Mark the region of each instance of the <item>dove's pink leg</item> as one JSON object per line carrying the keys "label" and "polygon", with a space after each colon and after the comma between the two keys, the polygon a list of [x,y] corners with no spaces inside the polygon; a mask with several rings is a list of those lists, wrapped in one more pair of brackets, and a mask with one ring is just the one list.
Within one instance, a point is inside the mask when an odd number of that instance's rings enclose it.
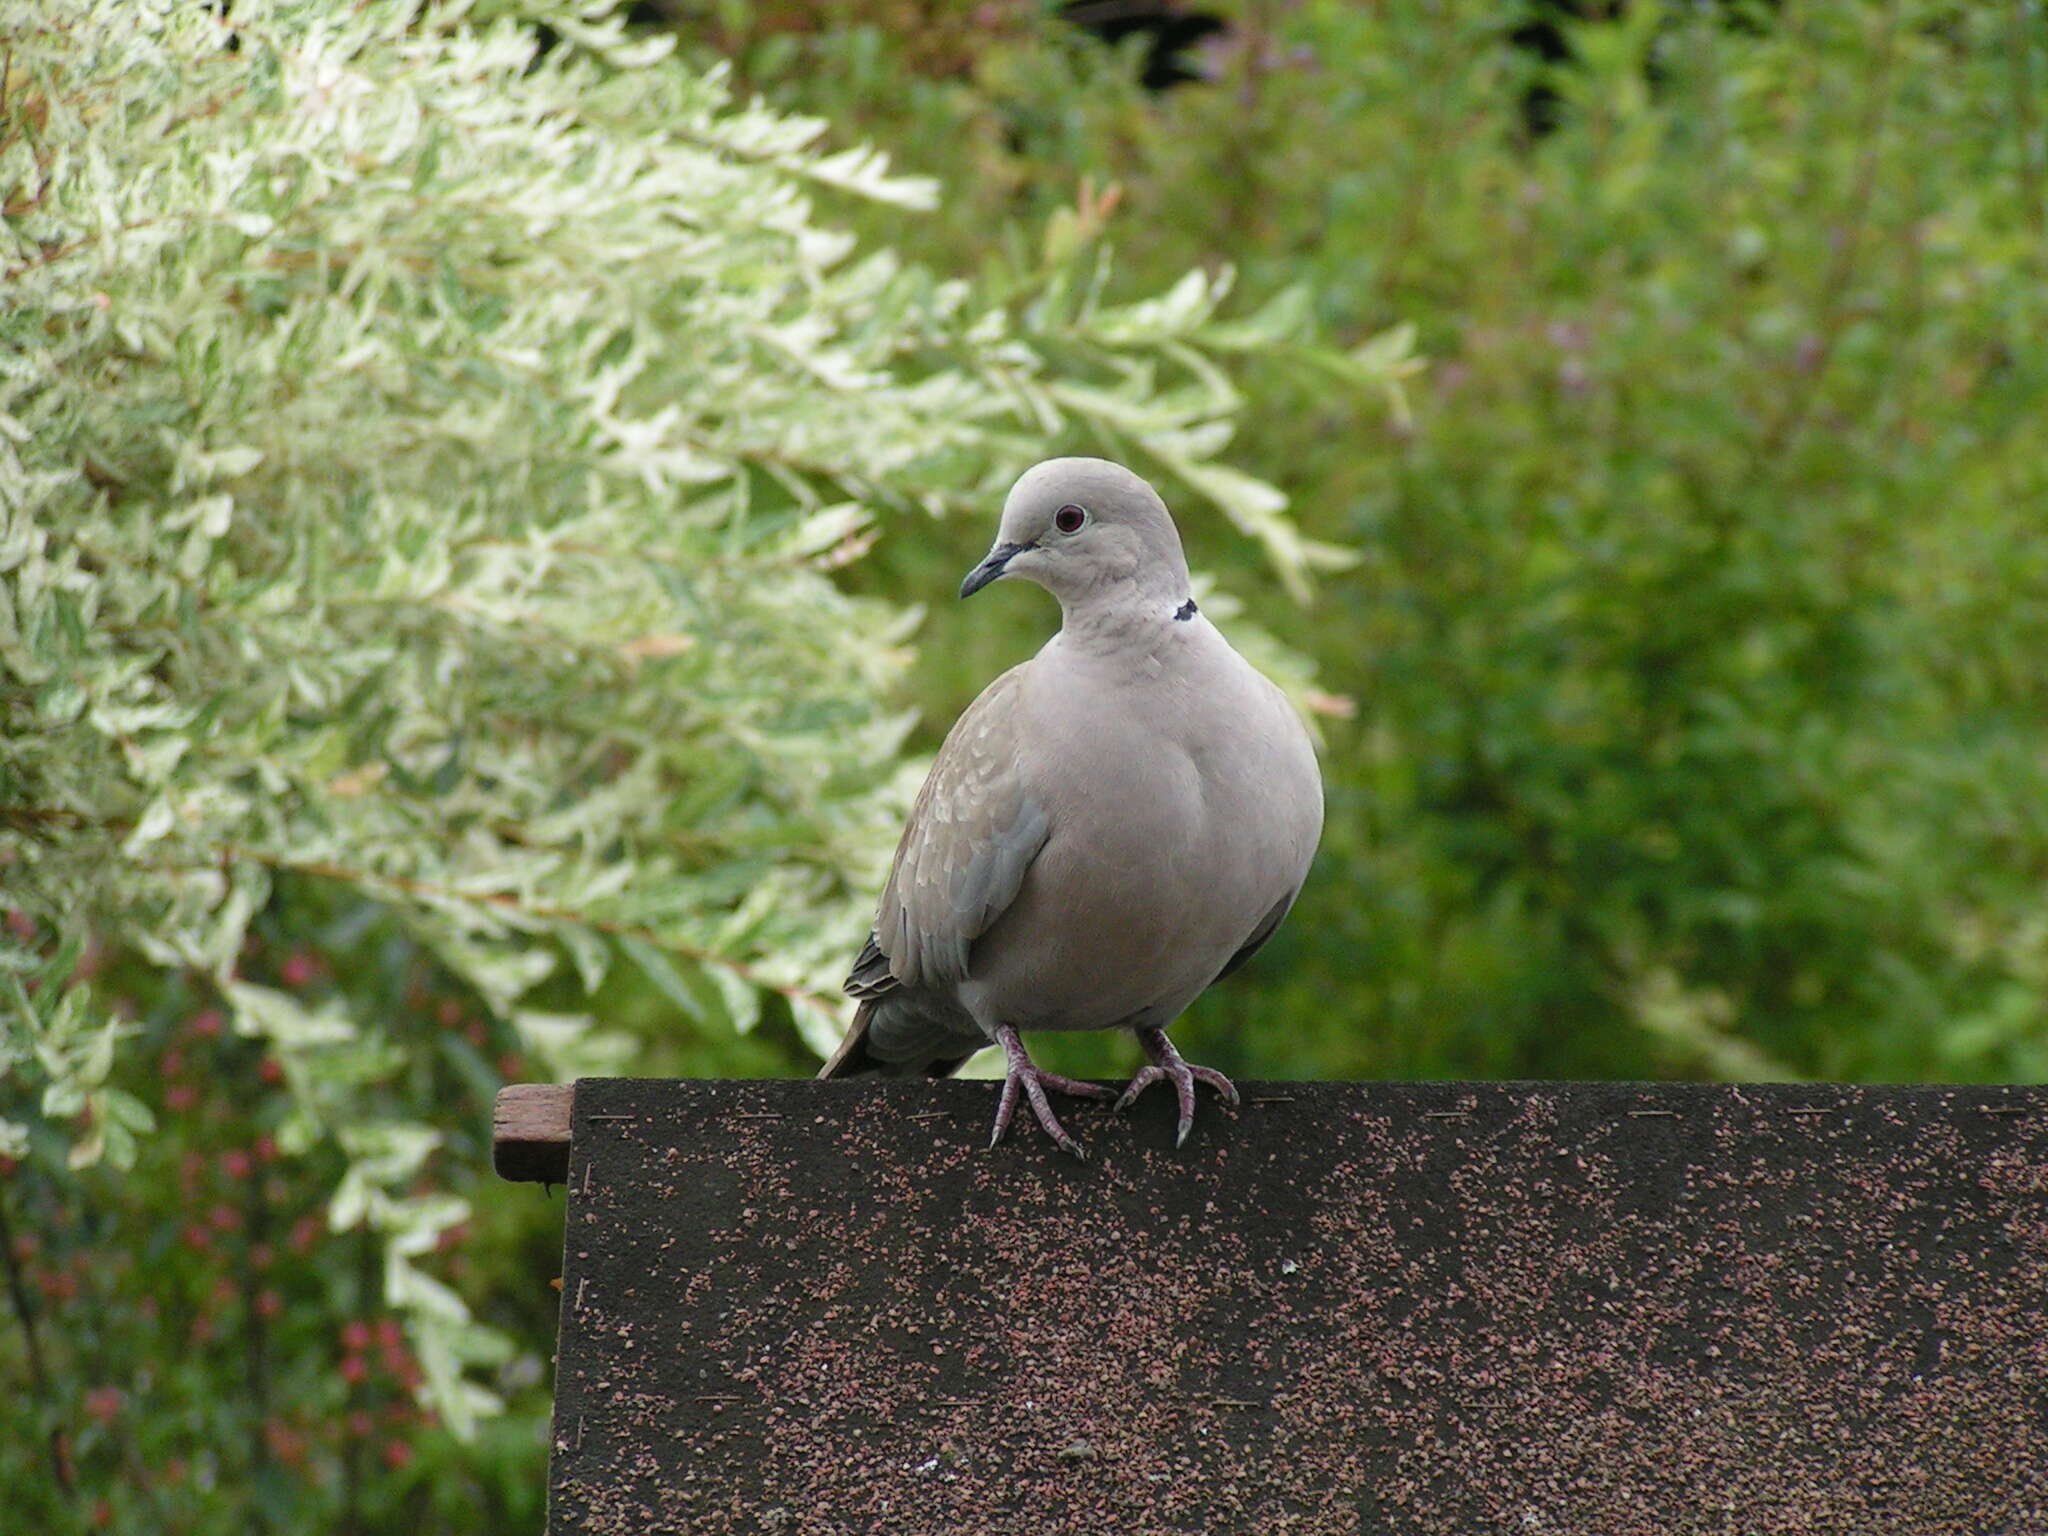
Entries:
{"label": "dove's pink leg", "polygon": [[1032,1063],[1014,1026],[1002,1026],[996,1030],[996,1039],[1005,1053],[1008,1069],[1001,1094],[990,1146],[994,1146],[1007,1132],[1020,1092],[1027,1098],[1040,1125],[1061,1149],[1086,1162],[1086,1153],[1057,1122],[1045,1094],[1048,1088],[1075,1096],[1109,1098],[1112,1092],[1100,1086],[1042,1071]]}
{"label": "dove's pink leg", "polygon": [[1213,1087],[1227,1103],[1235,1107],[1240,1101],[1238,1092],[1228,1078],[1216,1069],[1188,1064],[1183,1060],[1162,1029],[1141,1027],[1135,1033],[1152,1061],[1133,1077],[1115,1107],[1117,1113],[1126,1110],[1146,1088],[1157,1082],[1171,1081],[1177,1092],[1179,1112],[1176,1146],[1183,1144],[1192,1127],[1195,1104],[1195,1084],[1199,1081]]}

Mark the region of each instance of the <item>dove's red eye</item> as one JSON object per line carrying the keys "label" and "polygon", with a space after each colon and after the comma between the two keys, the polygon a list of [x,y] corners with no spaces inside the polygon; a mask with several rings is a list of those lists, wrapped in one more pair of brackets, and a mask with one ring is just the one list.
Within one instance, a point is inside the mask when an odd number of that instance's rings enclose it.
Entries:
{"label": "dove's red eye", "polygon": [[1084,525],[1087,519],[1087,514],[1084,509],[1076,505],[1068,504],[1059,508],[1054,517],[1055,526],[1061,533],[1070,534],[1078,532]]}

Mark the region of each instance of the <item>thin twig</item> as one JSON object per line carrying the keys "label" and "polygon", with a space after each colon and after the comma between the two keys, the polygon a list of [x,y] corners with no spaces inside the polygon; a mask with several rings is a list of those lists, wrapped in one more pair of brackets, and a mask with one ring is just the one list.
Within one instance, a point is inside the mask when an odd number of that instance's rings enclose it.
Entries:
{"label": "thin twig", "polygon": [[233,844],[221,847],[222,860],[243,859],[275,869],[362,887],[384,886],[411,896],[502,908],[539,921],[577,926],[616,937],[631,938],[704,965],[724,970],[758,989],[771,991],[790,1000],[806,1000],[831,1009],[838,1001],[810,989],[777,983],[746,962],[674,941],[637,925],[604,919],[557,906],[526,903],[508,892],[471,892],[434,882],[352,868],[325,860],[296,860]]}
{"label": "thin twig", "polygon": [[1807,387],[1797,391],[1766,433],[1757,459],[1764,464],[1783,462],[1792,442],[1801,434],[1816,407],[1823,377],[1838,343],[1852,303],[1852,284],[1875,193],[1885,124],[1892,103],[1899,22],[1897,0],[1886,9],[1886,27],[1876,86],[1866,94],[1866,110],[1858,135],[1862,150],[1836,255],[1820,291],[1822,322]]}
{"label": "thin twig", "polygon": [[2043,255],[2041,247],[2048,244],[2048,201],[2044,201],[2042,153],[2035,110],[2032,75],[2033,48],[2026,23],[2027,0],[2010,0],[2008,11],[2009,27],[2007,51],[2012,68],[2015,128],[2019,139],[2019,166],[2025,217],[2035,238],[2037,263]]}
{"label": "thin twig", "polygon": [[[14,1249],[14,1241],[7,1215],[4,1186],[0,1186],[0,1254],[4,1257],[11,1302],[25,1341],[25,1351],[37,1398],[44,1404],[55,1405],[54,1389],[40,1342],[35,1314]],[[53,1427],[50,1433],[49,1448],[53,1478],[60,1490],[68,1496],[75,1492],[63,1448],[60,1429]]]}
{"label": "thin twig", "polygon": [[[251,1466],[259,1480],[266,1475],[271,1459],[265,1433],[269,1410],[266,1328],[260,1305],[260,1281],[254,1257],[256,1248],[263,1242],[268,1224],[262,1174],[252,1168],[245,1193],[247,1231],[241,1266],[243,1321],[246,1344],[246,1381],[251,1413],[250,1442]],[[248,1509],[257,1530],[270,1530],[271,1522],[260,1502],[252,1502]]]}
{"label": "thin twig", "polygon": [[[169,1523],[135,1433],[136,1414],[118,1414],[109,1428],[124,1472],[149,1513],[150,1528],[169,1529]],[[84,1363],[94,1379],[113,1382],[119,1369],[102,1335],[89,1335],[90,1358]],[[80,1277],[81,1299],[90,1316],[107,1316],[113,1307],[97,1282],[98,1270],[88,1267]]]}
{"label": "thin twig", "polygon": [[[508,892],[474,892],[406,876],[358,869],[324,860],[296,860],[238,844],[224,844],[219,847],[219,865],[241,860],[279,871],[366,888],[386,887],[409,896],[496,907],[542,922],[577,926],[614,937],[631,938],[698,964],[726,971],[757,989],[773,992],[791,1001],[808,1001],[830,1010],[839,1006],[840,999],[808,988],[775,982],[747,962],[674,941],[645,928],[550,905],[529,904]],[[53,823],[120,833],[131,825],[124,820],[94,821],[66,808],[13,806],[0,808],[0,822],[26,825]],[[191,864],[138,860],[139,867],[172,874],[196,872]]]}
{"label": "thin twig", "polygon": [[[349,1536],[361,1536],[365,1529],[362,1508],[362,1499],[368,1443],[364,1436],[349,1435],[343,1463],[343,1493],[342,1530]],[[378,1279],[379,1257],[374,1235],[366,1224],[358,1233],[356,1257],[356,1317],[366,1319],[379,1292]],[[345,1402],[351,1411],[362,1411],[366,1406],[366,1388],[361,1380],[348,1384]]]}

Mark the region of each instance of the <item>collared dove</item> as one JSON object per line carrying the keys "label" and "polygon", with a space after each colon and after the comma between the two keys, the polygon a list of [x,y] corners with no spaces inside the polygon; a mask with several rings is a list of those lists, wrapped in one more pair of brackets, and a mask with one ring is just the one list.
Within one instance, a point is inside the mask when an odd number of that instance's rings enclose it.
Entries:
{"label": "collared dove", "polygon": [[1183,1062],[1164,1030],[1209,984],[1235,970],[1272,935],[1296,898],[1320,834],[1324,801],[1313,745],[1292,704],[1197,611],[1178,533],[1160,496],[1133,472],[1106,460],[1063,457],[1030,468],[1008,495],[994,548],[961,584],[963,598],[1002,578],[1025,577],[1060,600],[1063,627],[1032,659],[1003,674],[965,711],[947,737],[913,806],[869,937],[844,985],[860,1003],[846,1038],[819,1075],[948,1075],[983,1046],[1000,1045],[1008,1062],[991,1145],[1005,1134],[1021,1091],[1043,1128],[1064,1151],[1085,1156],[1052,1113],[1045,1090],[1108,1098],[1108,1089],[1048,1074],[1031,1063],[1019,1034],[1036,1030],[1132,1029],[1150,1058],[1116,1104],[1122,1111],[1151,1083],[1172,1082],[1178,1095],[1180,1141],[1191,1127],[1197,1080],[1236,1104],[1236,1089],[1222,1073]]}

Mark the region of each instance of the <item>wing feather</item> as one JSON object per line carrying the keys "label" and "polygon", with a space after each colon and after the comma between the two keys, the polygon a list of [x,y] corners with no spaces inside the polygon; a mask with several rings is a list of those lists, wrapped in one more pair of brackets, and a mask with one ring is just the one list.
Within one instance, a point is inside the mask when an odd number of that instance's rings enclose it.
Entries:
{"label": "wing feather", "polygon": [[898,986],[941,987],[965,979],[972,945],[1011,904],[1049,833],[1048,815],[1027,791],[1018,768],[1024,666],[1003,673],[961,716],[943,744],[912,808],[870,936],[848,979],[847,991],[862,998],[880,996]]}

